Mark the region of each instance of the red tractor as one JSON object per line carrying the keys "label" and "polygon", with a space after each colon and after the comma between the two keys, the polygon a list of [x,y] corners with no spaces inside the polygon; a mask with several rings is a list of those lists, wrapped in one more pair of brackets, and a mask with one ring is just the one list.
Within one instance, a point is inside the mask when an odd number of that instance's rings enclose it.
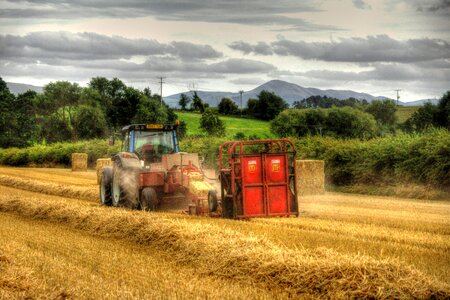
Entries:
{"label": "red tractor", "polygon": [[210,185],[204,181],[204,177],[199,167],[199,160],[198,155],[179,152],[177,137],[176,133],[177,125],[147,124],[134,124],[126,126],[122,129],[123,140],[122,145],[122,151],[113,156],[112,161],[113,165],[103,168],[100,183],[100,201],[104,205],[146,210],[185,208],[189,206],[189,212],[195,214],[205,214],[209,212],[208,205],[208,200],[212,209],[218,206],[217,192]]}

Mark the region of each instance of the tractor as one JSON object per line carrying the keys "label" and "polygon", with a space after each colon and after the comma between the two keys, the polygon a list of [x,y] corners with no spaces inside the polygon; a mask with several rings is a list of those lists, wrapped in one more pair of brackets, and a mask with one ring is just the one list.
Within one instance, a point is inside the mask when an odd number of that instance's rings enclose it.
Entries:
{"label": "tractor", "polygon": [[226,142],[219,148],[219,154],[221,197],[219,202],[216,190],[207,182],[200,167],[198,154],[180,152],[177,139],[178,122],[174,125],[152,124],[132,124],[122,128],[122,150],[112,157],[112,166],[103,167],[100,179],[100,201],[103,205],[150,211],[159,210],[177,210],[182,209],[189,214],[236,219],[245,219],[259,217],[284,217],[298,214],[294,167],[296,154],[295,145],[287,139],[273,140],[259,140]]}
{"label": "tractor", "polygon": [[189,213],[198,215],[212,213],[218,206],[217,194],[210,184],[205,181],[200,167],[198,154],[190,154],[179,151],[177,136],[178,121],[175,125],[153,124],[134,124],[123,127],[121,131],[122,135],[122,151],[112,156],[112,166],[103,167],[100,180],[100,201],[103,205],[150,211],[159,209],[164,210],[187,208]]}

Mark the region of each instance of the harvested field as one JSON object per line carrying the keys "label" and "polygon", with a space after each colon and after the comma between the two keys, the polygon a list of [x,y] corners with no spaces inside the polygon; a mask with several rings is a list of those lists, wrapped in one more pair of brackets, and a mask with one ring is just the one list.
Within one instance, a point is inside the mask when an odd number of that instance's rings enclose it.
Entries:
{"label": "harvested field", "polygon": [[[45,287],[53,287],[47,293],[64,293],[75,298],[97,298],[108,274],[117,274],[112,270],[119,269],[118,280],[105,283],[105,293],[110,292],[107,297],[125,297],[120,291],[126,291],[130,297],[179,298],[266,298],[306,297],[343,298],[354,297],[447,298],[450,294],[450,204],[446,202],[359,196],[330,193],[323,195],[300,198],[301,218],[259,219],[240,221],[192,217],[173,213],[148,213],[101,207],[96,202],[49,195],[0,186],[0,245],[12,245],[0,247],[0,256],[5,257],[27,275],[29,271],[43,289],[34,294],[46,293]],[[90,268],[78,263],[69,249],[76,245],[74,252],[83,257]],[[2,167],[0,173],[18,177],[29,169],[3,171]],[[181,290],[192,289],[192,293],[176,292],[170,277],[176,282],[183,282]],[[158,289],[149,291],[149,283],[139,285],[136,278],[156,282]],[[78,236],[89,242],[62,241],[57,237]],[[24,245],[41,250],[30,256],[25,255]],[[73,269],[81,275],[79,281],[69,275]],[[50,170],[48,174],[58,184],[54,177],[56,170]],[[108,255],[94,247],[101,249],[112,249]],[[43,227],[48,233],[36,234]],[[16,223],[18,235],[12,235]],[[187,286],[191,279],[199,283]],[[27,180],[39,183],[36,178]],[[95,171],[91,179],[95,182]],[[5,244],[8,239],[15,242]],[[5,290],[0,283],[0,291]]]}

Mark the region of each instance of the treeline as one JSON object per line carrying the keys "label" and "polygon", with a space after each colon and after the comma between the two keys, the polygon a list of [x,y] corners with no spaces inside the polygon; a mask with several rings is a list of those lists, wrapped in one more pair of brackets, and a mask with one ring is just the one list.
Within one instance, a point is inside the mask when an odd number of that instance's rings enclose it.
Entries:
{"label": "treeline", "polygon": [[[217,108],[213,108],[209,111],[223,115],[242,115],[264,120],[271,120],[277,116],[282,111],[288,108],[289,106],[285,100],[272,92],[263,90],[258,94],[257,99],[249,99],[247,102],[247,106],[241,110],[231,98],[222,98]],[[182,110],[187,111],[191,111],[203,113],[209,108],[208,104],[203,102],[202,100],[195,91],[192,98],[185,94],[180,94],[180,99],[178,103]]]}
{"label": "treeline", "polygon": [[97,138],[103,137],[127,124],[152,122],[165,123],[174,123],[178,116],[161,100],[159,95],[152,94],[148,88],[141,91],[126,85],[120,80],[116,78],[109,80],[103,77],[94,77],[84,88],[75,83],[64,81],[53,82],[44,86],[42,94],[31,91],[16,96],[10,92],[5,82],[0,77],[0,147],[22,147],[34,144],[41,144]]}
{"label": "treeline", "polygon": [[433,128],[445,128],[450,130],[450,91],[447,91],[436,105],[429,103],[420,108],[403,124],[399,124],[396,116],[397,106],[393,100],[374,100],[368,104],[355,99],[346,101],[340,107],[333,105],[329,108],[322,108],[334,102],[334,100],[329,102],[320,102],[315,101],[316,97],[310,101],[307,98],[302,104],[296,106],[301,108],[285,110],[278,115],[271,123],[271,129],[277,134],[282,137],[294,136],[299,137],[319,135],[320,136],[330,136],[344,138],[360,138],[365,139],[392,134],[402,131],[410,133],[415,132],[420,132]]}

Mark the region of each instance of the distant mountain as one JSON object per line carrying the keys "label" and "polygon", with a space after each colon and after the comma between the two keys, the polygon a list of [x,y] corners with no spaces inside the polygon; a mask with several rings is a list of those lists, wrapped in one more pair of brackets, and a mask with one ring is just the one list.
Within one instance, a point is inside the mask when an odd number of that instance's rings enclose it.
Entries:
{"label": "distant mountain", "polygon": [[439,101],[439,99],[434,98],[432,99],[428,99],[418,100],[410,102],[405,102],[399,101],[399,104],[403,106],[423,106],[424,104],[429,102],[436,105]]}
{"label": "distant mountain", "polygon": [[16,95],[23,93],[29,90],[35,91],[38,92],[42,92],[43,87],[31,85],[19,83],[15,83],[7,82],[7,85],[11,93],[12,93]]}
{"label": "distant mountain", "polygon": [[[361,93],[349,90],[323,90],[315,88],[307,88],[291,83],[279,80],[271,80],[249,91],[243,92],[243,101],[242,105],[245,107],[249,98],[256,98],[259,93],[264,90],[273,92],[281,97],[291,105],[294,101],[298,101],[316,95],[332,97],[342,100],[352,97],[358,99],[365,99],[369,102],[376,97],[366,93]],[[202,100],[212,106],[217,106],[222,98],[227,97],[235,101],[240,106],[240,93],[224,92],[212,92],[198,91],[197,93]],[[177,106],[180,96],[180,94],[176,94],[163,98],[169,105],[174,107]],[[190,94],[190,91],[185,94]]]}

